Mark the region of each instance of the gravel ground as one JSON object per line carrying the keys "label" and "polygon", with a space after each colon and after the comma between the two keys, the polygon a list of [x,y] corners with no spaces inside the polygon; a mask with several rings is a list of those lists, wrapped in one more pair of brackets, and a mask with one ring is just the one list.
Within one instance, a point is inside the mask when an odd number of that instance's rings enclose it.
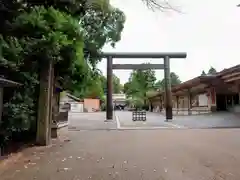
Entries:
{"label": "gravel ground", "polygon": [[9,166],[7,170],[0,172],[1,180],[33,180],[37,179],[42,180],[86,180],[90,179],[95,180],[188,180],[240,180],[240,141],[239,137],[240,129],[202,129],[198,130],[192,129],[163,129],[161,130],[113,130],[109,131],[105,130],[87,130],[69,131],[67,135],[71,141],[60,141],[50,148],[39,151],[32,151],[27,158],[14,164]]}

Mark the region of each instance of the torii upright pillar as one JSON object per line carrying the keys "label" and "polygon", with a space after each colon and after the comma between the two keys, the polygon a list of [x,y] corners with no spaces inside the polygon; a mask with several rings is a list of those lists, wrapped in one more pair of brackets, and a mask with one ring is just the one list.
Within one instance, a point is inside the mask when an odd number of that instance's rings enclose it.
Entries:
{"label": "torii upright pillar", "polygon": [[107,94],[106,115],[107,120],[112,120],[113,118],[113,110],[112,93],[113,89],[112,88],[113,85],[112,84],[113,73],[112,62],[112,58],[113,57],[109,56],[107,58]]}
{"label": "torii upright pillar", "polygon": [[172,107],[172,99],[171,86],[170,69],[170,61],[168,56],[167,56],[165,57],[164,58],[164,72],[165,88],[165,101],[166,117],[166,121],[171,120],[173,118]]}

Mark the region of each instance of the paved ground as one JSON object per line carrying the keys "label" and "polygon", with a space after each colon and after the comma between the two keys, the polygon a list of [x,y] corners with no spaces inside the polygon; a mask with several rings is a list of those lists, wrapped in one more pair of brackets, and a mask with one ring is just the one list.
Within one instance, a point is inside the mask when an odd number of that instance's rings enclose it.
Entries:
{"label": "paved ground", "polygon": [[104,112],[97,112],[93,113],[71,113],[69,116],[69,129],[74,130],[110,130],[118,128],[115,120],[115,116],[114,115],[114,120],[112,121],[105,122],[106,118],[106,113]]}
{"label": "paved ground", "polygon": [[173,123],[178,124],[181,126],[184,126],[190,128],[240,128],[240,117],[234,114],[226,112],[217,112],[217,113],[201,115],[183,116],[176,116],[176,117],[173,122]]}
{"label": "paved ground", "polygon": [[[71,140],[56,145],[43,151],[32,152],[32,156],[11,166],[5,171],[0,172],[0,180],[90,180],[88,179],[97,180],[240,180],[240,138],[239,140],[240,129],[174,129],[170,128],[155,130],[111,130],[117,124],[113,123],[107,124],[102,121],[105,119],[98,119],[93,115],[90,116],[91,125],[85,122],[88,118],[83,114],[74,115],[71,119],[70,124],[70,131],[64,131]],[[100,112],[98,117],[104,117]]]}
{"label": "paved ground", "polygon": [[195,129],[202,128],[239,128],[240,126],[240,118],[233,114],[229,113],[222,113],[208,114],[203,115],[181,116],[174,116],[173,120],[170,122],[165,122],[165,116],[161,114],[148,112],[147,115],[147,121],[143,122],[144,121],[132,121],[132,116],[131,112],[127,111],[119,111],[115,112],[118,122],[120,128],[123,129],[131,129],[162,128],[197,128]]}
{"label": "paved ground", "polygon": [[160,128],[176,128],[173,123],[169,123],[165,122],[165,117],[160,114],[151,113],[147,112],[147,120],[145,121],[132,121],[132,112],[126,111],[116,111],[115,114],[116,119],[118,122],[118,129],[135,129]]}

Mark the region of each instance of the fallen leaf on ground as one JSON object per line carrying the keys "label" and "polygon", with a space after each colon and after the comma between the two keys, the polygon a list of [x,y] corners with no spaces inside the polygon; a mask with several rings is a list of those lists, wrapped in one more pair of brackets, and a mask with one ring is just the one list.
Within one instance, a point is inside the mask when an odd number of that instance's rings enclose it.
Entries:
{"label": "fallen leaf on ground", "polygon": [[26,163],[28,163],[32,161],[29,159],[27,160],[23,161]]}
{"label": "fallen leaf on ground", "polygon": [[65,139],[64,142],[70,142],[72,140],[68,139]]}
{"label": "fallen leaf on ground", "polygon": [[64,171],[68,171],[72,169],[70,168],[63,168]]}
{"label": "fallen leaf on ground", "polygon": [[36,165],[36,163],[29,163],[29,165]]}
{"label": "fallen leaf on ground", "polygon": [[167,173],[168,171],[168,169],[164,168],[164,172]]}

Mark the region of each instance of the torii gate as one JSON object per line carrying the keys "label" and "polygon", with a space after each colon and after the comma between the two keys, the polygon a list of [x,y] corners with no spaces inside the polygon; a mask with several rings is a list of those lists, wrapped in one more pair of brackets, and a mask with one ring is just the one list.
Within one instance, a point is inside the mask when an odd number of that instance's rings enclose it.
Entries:
{"label": "torii gate", "polygon": [[[171,92],[170,71],[170,59],[173,58],[186,58],[187,54],[185,53],[103,53],[100,58],[106,58],[107,60],[107,103],[106,116],[107,120],[112,120],[113,118],[113,112],[112,91],[112,83],[113,69],[139,69],[143,70],[150,69],[163,69],[164,71],[165,85],[165,99],[166,117],[166,121],[171,120],[173,115],[172,110],[172,96]],[[113,58],[145,58],[158,59],[163,58],[165,63],[161,64],[113,64]]]}

